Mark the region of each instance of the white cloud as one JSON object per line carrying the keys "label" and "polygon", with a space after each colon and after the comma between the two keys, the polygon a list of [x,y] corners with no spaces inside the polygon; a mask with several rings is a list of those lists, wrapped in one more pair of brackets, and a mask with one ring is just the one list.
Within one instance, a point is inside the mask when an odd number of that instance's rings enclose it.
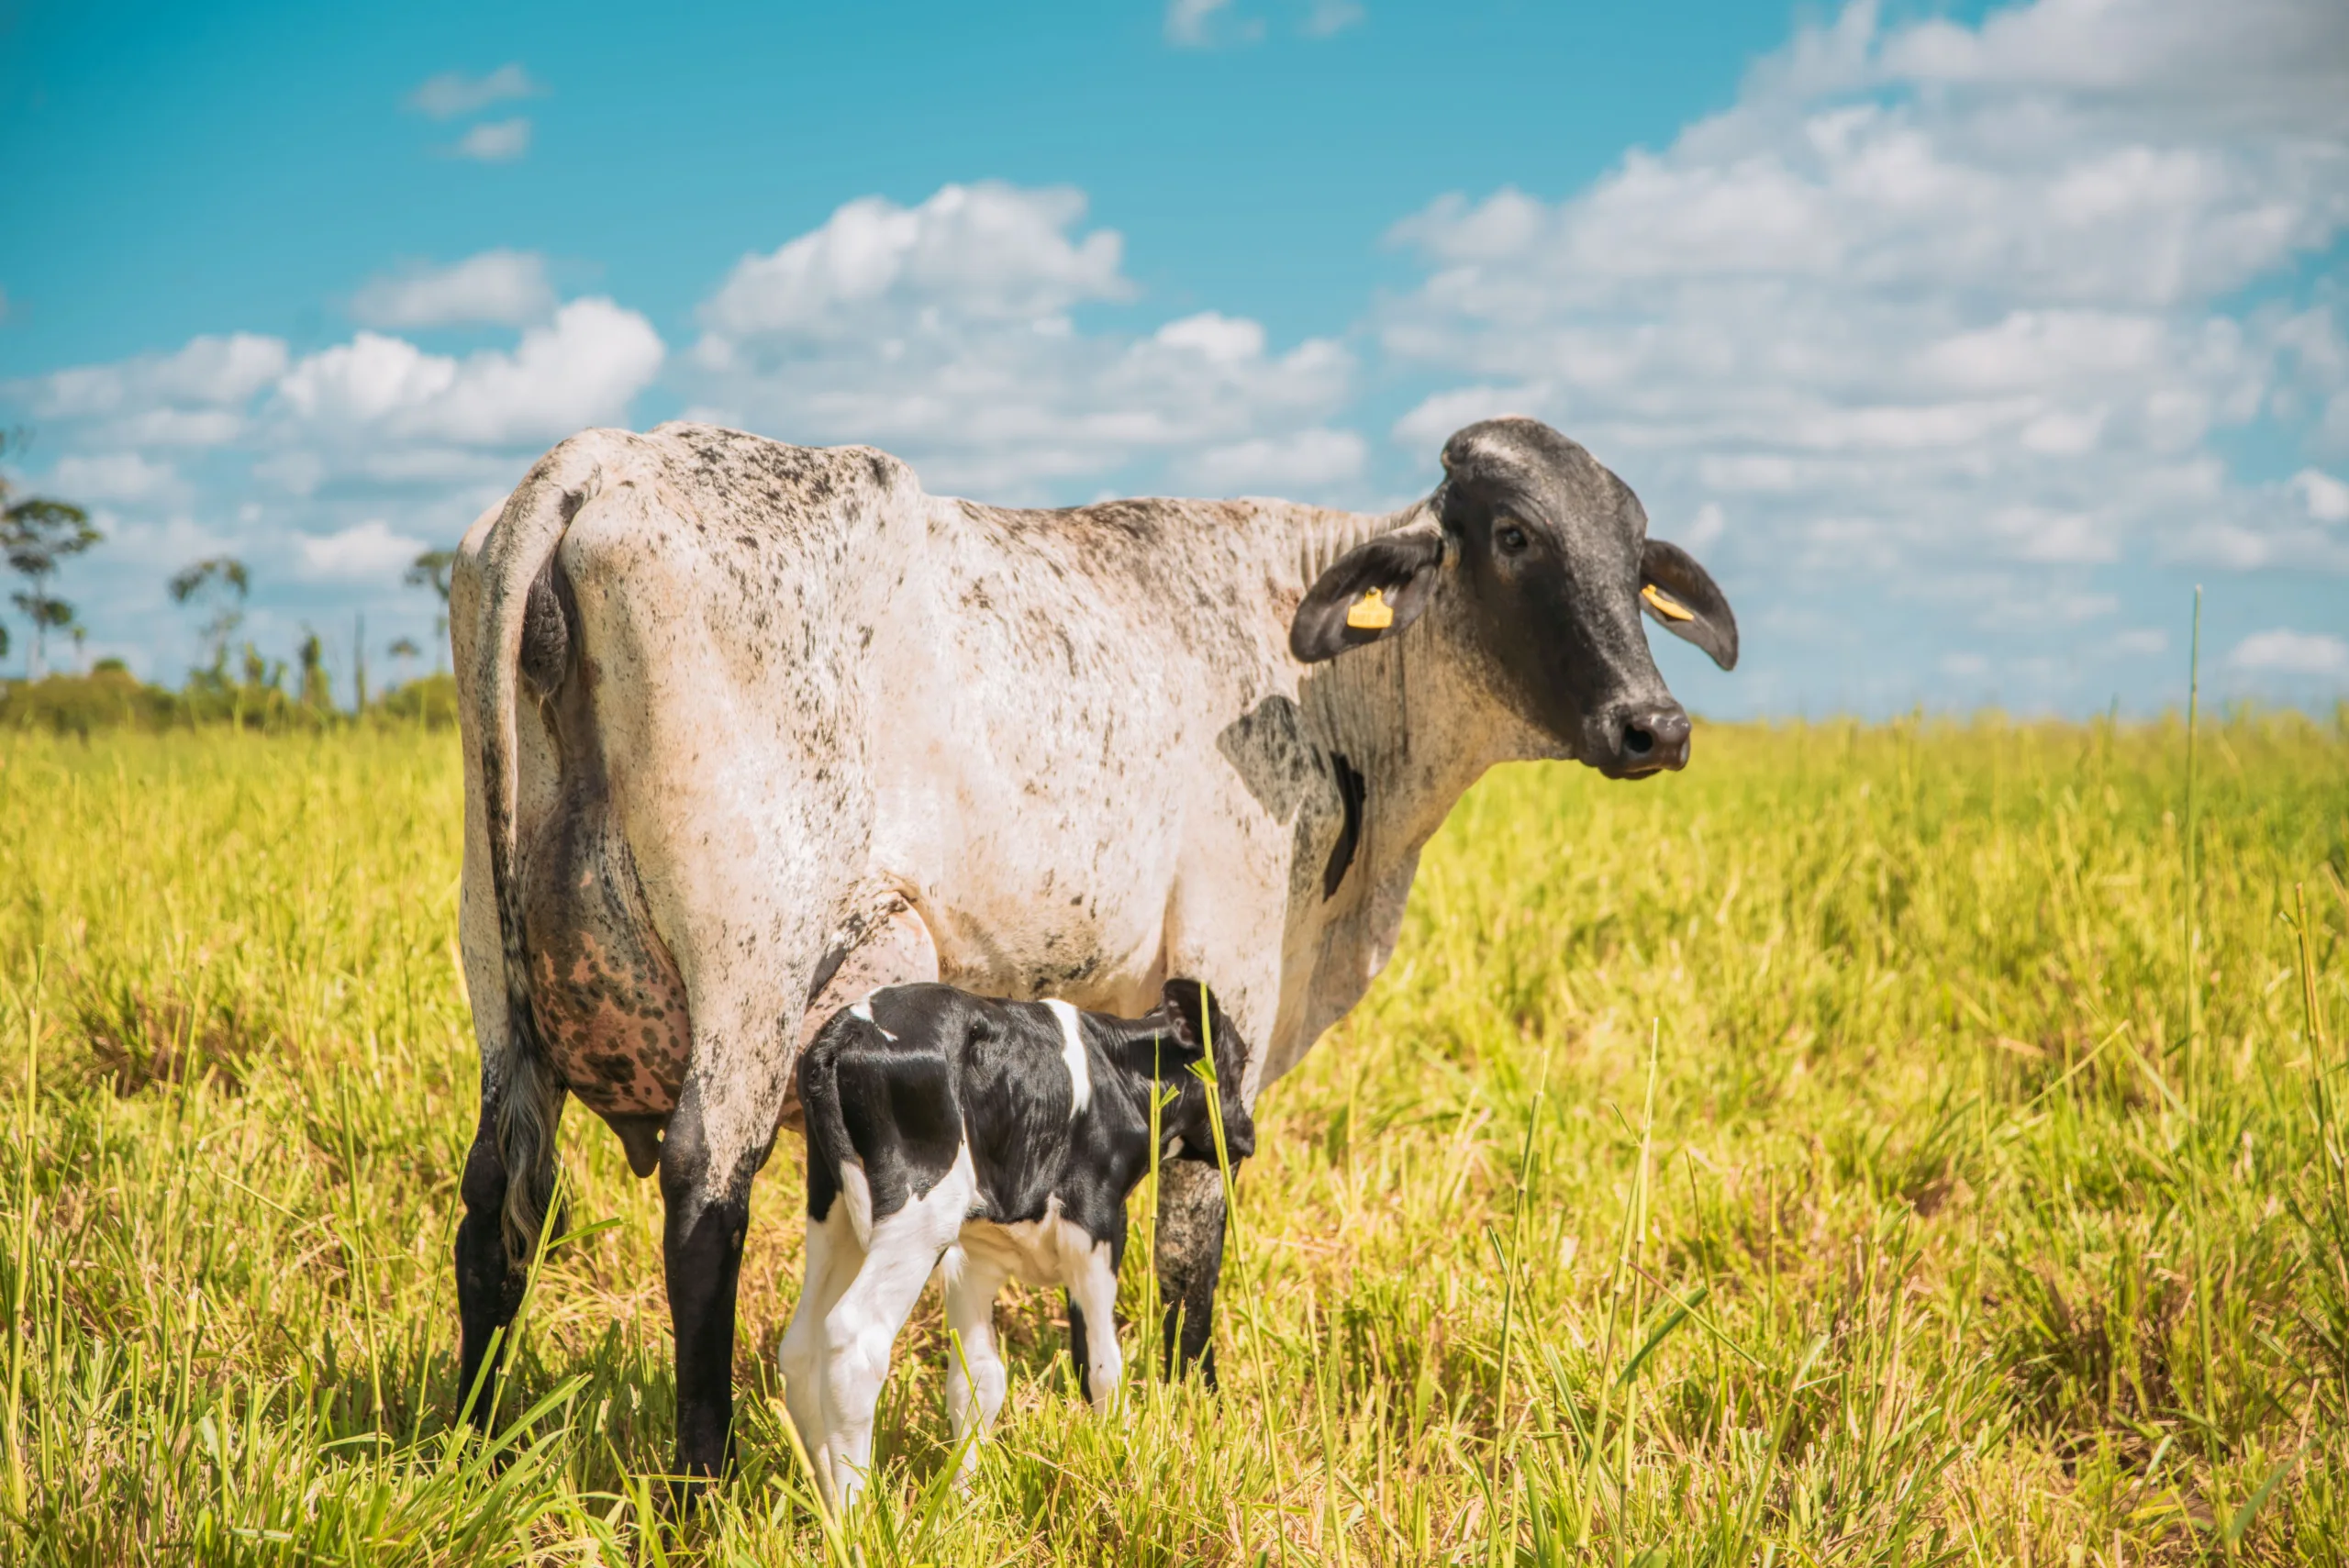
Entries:
{"label": "white cloud", "polygon": [[1313,0],[1300,28],[1305,36],[1317,39],[1329,37],[1362,22],[1367,15],[1364,6],[1355,0]]}
{"label": "white cloud", "polygon": [[423,540],[400,535],[381,518],[371,518],[328,536],[296,535],[300,575],[313,580],[378,581],[394,577],[427,548]]}
{"label": "white cloud", "polygon": [[[198,336],[174,353],[64,370],[9,388],[26,398],[36,417],[45,419],[71,419],[140,414],[163,409],[200,412],[244,404],[284,373],[287,361],[286,344],[275,338],[240,332],[226,336]],[[219,428],[201,427],[206,435]]]}
{"label": "white cloud", "polygon": [[[1197,49],[1230,44],[1250,45],[1262,42],[1269,33],[1268,22],[1262,15],[1243,14],[1231,0],[1167,0],[1163,28],[1167,40],[1178,47]],[[1361,23],[1367,14],[1358,0],[1293,0],[1283,7],[1293,15],[1296,34],[1308,39],[1325,39]]]}
{"label": "white cloud", "polygon": [[2306,634],[2282,628],[2246,637],[2229,655],[2229,664],[2238,670],[2267,672],[2289,675],[2349,675],[2349,641],[2325,634]]}
{"label": "white cloud", "polygon": [[419,268],[368,281],[352,298],[352,316],[366,325],[380,328],[426,328],[480,323],[518,326],[544,319],[554,309],[555,298],[541,255],[495,248],[443,268]]}
{"label": "white cloud", "polygon": [[2349,521],[2349,484],[2314,468],[2306,468],[2295,474],[2288,486],[2300,496],[2310,518],[2325,523]]}
{"label": "white cloud", "polygon": [[435,74],[414,89],[405,106],[435,119],[448,119],[470,114],[499,102],[539,95],[545,91],[519,63],[509,63],[478,78],[455,71]]}
{"label": "white cloud", "polygon": [[135,450],[90,453],[68,453],[55,464],[41,487],[76,503],[138,502],[181,495],[184,488],[173,464],[152,462]]}
{"label": "white cloud", "polygon": [[2289,275],[2349,229],[2349,93],[2337,92],[2349,14],[2321,0],[2254,0],[2259,20],[2180,0],[2045,0],[1997,12],[1977,29],[1943,19],[1887,27],[1864,0],[1757,65],[1734,108],[1690,126],[1662,152],[1636,151],[1583,193],[1553,204],[1515,190],[1441,200],[1395,227],[1393,239],[1423,260],[1425,281],[1380,313],[1383,346],[1439,382],[1393,428],[1418,453],[1462,422],[1511,406],[1547,417],[1628,474],[1661,516],[1735,497],[1740,542],[1781,573],[1872,559],[1929,583],[1985,558],[2076,571],[2151,553],[2247,566],[2290,561],[2342,571],[2349,558],[2307,531],[2323,486],[2296,480],[2306,508],[2230,479],[2210,441],[2285,409],[2311,428],[2349,389],[2349,358],[2325,308],[2234,303],[2254,282]]}
{"label": "white cloud", "polygon": [[1680,542],[1688,550],[1701,552],[1720,539],[1726,529],[1726,514],[1717,501],[1708,501],[1700,506]]}
{"label": "white cloud", "polygon": [[2335,5],[2277,0],[2239,0],[2219,10],[2146,0],[2044,0],[1992,14],[1975,30],[1935,17],[1902,30],[1888,40],[1882,55],[1886,68],[1914,80],[1964,84],[2001,83],[2052,89],[2086,97],[2155,106],[2168,112],[2199,111],[2230,124],[2270,122],[2305,128],[2349,129],[2349,95],[2343,93],[2343,61],[2349,59],[2349,12]]}
{"label": "white cloud", "polygon": [[298,422],[326,434],[356,433],[496,447],[558,439],[585,425],[624,418],[629,403],[655,375],[663,358],[663,345],[645,317],[602,298],[586,298],[562,306],[549,324],[526,329],[516,350],[482,350],[462,360],[426,352],[405,339],[362,329],[351,340],[304,359],[285,375],[279,388],[282,404]]}
{"label": "white cloud", "polygon": [[[1172,489],[1360,502],[1418,488],[1453,428],[1505,411],[1547,417],[1637,486],[1659,534],[1701,550],[1754,634],[1722,706],[1972,700],[1994,678],[2002,702],[2100,707],[2114,687],[2135,706],[2183,678],[2146,596],[2181,564],[2276,573],[2270,617],[2308,628],[2247,639],[2232,662],[2240,680],[2344,676],[2327,573],[2349,573],[2349,353],[2335,255],[2349,229],[2349,95],[2337,91],[2348,16],[2335,0],[2034,0],[1967,23],[1854,4],[1755,64],[1733,105],[1576,191],[1484,191],[1433,203],[1392,231],[1423,272],[1341,339],[1295,339],[1272,321],[1147,299],[1128,274],[1119,235],[1087,222],[1082,193],[985,183],[945,187],[914,206],[871,196],[736,266],[712,288],[674,385],[693,412],[794,440],[875,442],[913,461],[931,487],[1014,502]],[[378,277],[351,300],[361,331],[306,354],[257,333],[198,339],[178,350],[0,384],[71,476],[110,508],[110,548],[76,567],[145,585],[81,596],[152,609],[156,567],[232,548],[343,604],[391,600],[400,552],[450,539],[518,478],[533,450],[584,424],[623,420],[666,359],[651,322],[608,299],[557,305],[538,256],[496,250],[443,268]],[[1359,15],[1342,0],[1181,0],[1163,12],[1170,40],[1217,46],[1331,28]],[[473,128],[477,151],[520,155],[529,122],[461,119],[537,88],[518,68],[418,91],[410,106]],[[512,328],[499,346],[469,355],[432,353],[411,332],[466,321]],[[1373,450],[1353,428],[1370,406],[1350,345],[1373,344],[1392,439]]]}
{"label": "white cloud", "polygon": [[912,209],[878,196],[860,198],[839,208],[822,228],[788,242],[769,255],[744,257],[702,310],[703,320],[717,341],[759,337],[845,340],[898,326],[921,327],[930,310],[963,317],[1033,323],[1085,302],[1123,298],[1132,291],[1120,274],[1121,239],[1112,231],[1096,230],[1074,241],[1067,231],[1085,215],[1085,196],[1071,188],[1025,189],[986,181],[972,186],[949,184]]}
{"label": "white cloud", "polygon": [[1310,492],[1356,478],[1364,468],[1367,449],[1361,436],[1350,430],[1314,428],[1280,438],[1261,438],[1209,448],[1182,465],[1188,478],[1207,493],[1226,495]]}
{"label": "white cloud", "polygon": [[352,426],[375,423],[430,403],[451,388],[458,373],[458,361],[451,357],[429,354],[406,340],[362,330],[351,340],[305,358],[285,376],[279,389],[284,401],[301,419],[321,424]]}
{"label": "white cloud", "polygon": [[[256,570],[248,630],[265,648],[282,653],[304,617],[365,607],[370,628],[429,631],[430,607],[400,584],[400,571],[429,544],[452,544],[473,516],[514,486],[539,449],[589,424],[627,422],[631,401],[656,375],[665,350],[648,321],[604,298],[575,299],[518,334],[510,346],[459,356],[434,354],[395,334],[362,328],[349,339],[293,361],[274,338],[200,338],[176,352],[74,369],[0,389],[42,417],[43,447],[62,454],[40,481],[43,491],[103,504],[107,547],[76,562],[72,598],[95,606],[97,633],[142,639],[157,651],[148,668],[172,672],[198,658],[193,621],[161,597],[169,573],[206,554],[237,553]],[[213,444],[197,461],[175,462],[173,450],[197,438]]]}
{"label": "white cloud", "polygon": [[482,123],[470,128],[460,139],[447,150],[451,156],[480,161],[497,162],[517,161],[527,153],[531,141],[531,122],[528,117],[517,117],[507,119]]}
{"label": "white cloud", "polygon": [[928,484],[1006,497],[1036,496],[1054,479],[1105,476],[1127,463],[1154,461],[1195,483],[1250,483],[1280,472],[1327,481],[1353,464],[1342,432],[1321,428],[1352,388],[1353,359],[1335,342],[1313,339],[1280,353],[1259,323],[1207,310],[1137,336],[1082,330],[1073,311],[1132,296],[1117,233],[1081,229],[1085,203],[1080,192],[987,183],[947,186],[912,208],[874,196],[846,204],[818,229],[738,264],[701,309],[705,331],[689,358],[697,414],[797,441],[873,441],[915,462]]}
{"label": "white cloud", "polygon": [[1194,47],[1205,45],[1208,40],[1208,27],[1216,13],[1227,9],[1232,0],[1169,0],[1165,17],[1165,32],[1169,40],[1179,45]]}

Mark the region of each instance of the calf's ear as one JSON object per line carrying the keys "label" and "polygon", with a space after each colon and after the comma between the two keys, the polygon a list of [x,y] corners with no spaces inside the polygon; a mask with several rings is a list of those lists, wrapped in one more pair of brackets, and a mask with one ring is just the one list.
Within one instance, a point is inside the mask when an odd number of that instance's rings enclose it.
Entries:
{"label": "calf's ear", "polygon": [[1400,632],[1423,613],[1436,582],[1445,549],[1442,527],[1431,518],[1398,528],[1361,544],[1332,563],[1308,589],[1293,618],[1289,638],[1291,652],[1300,662],[1314,663]]}
{"label": "calf's ear", "polygon": [[1701,648],[1725,672],[1735,667],[1739,651],[1738,628],[1727,599],[1704,568],[1682,548],[1658,539],[1646,539],[1642,555],[1641,600],[1647,616],[1675,635]]}
{"label": "calf's ear", "polygon": [[1205,1055],[1205,1041],[1208,1037],[1207,1011],[1214,1003],[1203,982],[1186,978],[1169,978],[1163,988],[1163,998],[1172,1029],[1187,1060],[1196,1060]]}

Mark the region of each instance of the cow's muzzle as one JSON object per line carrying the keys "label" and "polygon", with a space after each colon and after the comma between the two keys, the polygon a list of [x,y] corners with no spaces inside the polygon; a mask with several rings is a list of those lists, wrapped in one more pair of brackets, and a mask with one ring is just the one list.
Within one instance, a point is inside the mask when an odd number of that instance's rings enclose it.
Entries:
{"label": "cow's muzzle", "polygon": [[1691,724],[1684,708],[1668,698],[1663,700],[1613,705],[1598,715],[1586,728],[1584,761],[1610,778],[1637,778],[1686,766],[1690,753]]}

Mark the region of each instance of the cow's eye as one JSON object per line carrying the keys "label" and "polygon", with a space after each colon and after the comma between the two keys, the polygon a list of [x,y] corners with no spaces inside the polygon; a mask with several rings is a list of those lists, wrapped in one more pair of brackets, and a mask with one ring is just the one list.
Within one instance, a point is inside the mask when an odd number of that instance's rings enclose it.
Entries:
{"label": "cow's eye", "polygon": [[1496,529],[1494,536],[1497,546],[1505,553],[1515,554],[1523,551],[1528,546],[1528,537],[1523,528],[1513,522],[1505,522]]}

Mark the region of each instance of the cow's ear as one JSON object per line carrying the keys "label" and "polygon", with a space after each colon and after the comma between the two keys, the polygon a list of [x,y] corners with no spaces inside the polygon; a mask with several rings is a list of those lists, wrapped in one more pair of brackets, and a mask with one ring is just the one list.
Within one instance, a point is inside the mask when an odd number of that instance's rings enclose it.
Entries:
{"label": "cow's ear", "polygon": [[1701,648],[1723,670],[1734,669],[1739,654],[1739,634],[1728,600],[1705,570],[1688,552],[1669,542],[1651,538],[1645,541],[1642,559],[1641,600],[1648,616],[1675,635]]}
{"label": "cow's ear", "polygon": [[1441,525],[1430,518],[1376,537],[1347,552],[1319,575],[1308,590],[1293,619],[1289,639],[1292,654],[1301,662],[1313,663],[1402,631],[1425,610],[1445,553],[1444,536]]}

